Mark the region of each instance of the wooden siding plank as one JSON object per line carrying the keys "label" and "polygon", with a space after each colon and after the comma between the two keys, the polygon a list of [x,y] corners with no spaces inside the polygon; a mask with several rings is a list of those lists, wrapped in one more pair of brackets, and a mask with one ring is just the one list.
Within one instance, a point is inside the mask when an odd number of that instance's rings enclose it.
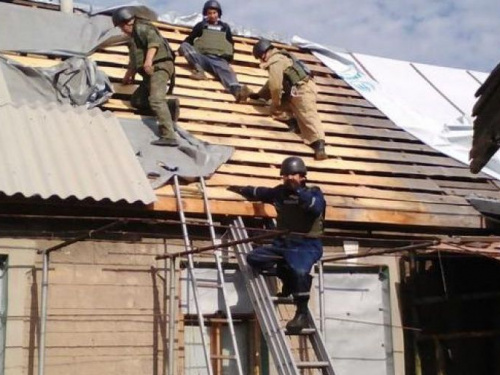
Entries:
{"label": "wooden siding plank", "polygon": [[[276,139],[293,142],[302,142],[294,133],[286,131],[280,131],[250,128],[230,127],[213,124],[207,125],[208,124],[180,121],[176,124],[189,131],[204,134],[230,135],[242,137],[247,137],[276,140]],[[326,143],[330,145],[336,145],[348,147],[372,150],[395,150],[420,155],[422,154],[442,157],[444,155],[424,144],[418,144],[405,142],[397,140],[391,141],[381,141],[373,139],[363,139],[334,136],[326,136]]]}
{"label": "wooden siding plank", "polygon": [[[478,212],[473,207],[465,205],[436,204],[411,201],[404,201],[384,199],[367,198],[335,195],[329,194],[329,189],[324,187],[323,191],[328,206],[335,207],[365,209],[374,209],[391,210],[405,212],[411,212],[464,215],[478,215]],[[210,199],[238,201],[246,201],[243,197],[224,188],[210,186],[207,190],[207,194]],[[184,188],[182,193],[185,198],[191,197],[187,194],[202,200],[198,184],[191,184],[194,186]],[[157,195],[176,197],[173,186],[168,185],[156,190]],[[274,181],[269,180],[265,181],[258,181],[264,183],[253,186],[263,186],[272,187],[278,184]],[[241,177],[239,183],[233,182],[228,177],[228,182],[232,185],[236,185],[247,186]]]}
{"label": "wooden siding plank", "polygon": [[[346,96],[334,95],[318,95],[318,104],[321,111],[321,105],[336,104],[340,111],[353,112],[360,113],[366,109],[373,111],[374,115],[378,110],[374,109],[373,105],[364,99],[354,98]],[[215,101],[229,101],[234,102],[234,97],[230,94],[222,90],[222,86],[219,91],[203,89],[199,87],[193,88],[176,85],[174,91],[174,95],[182,97],[187,97],[207,99]],[[123,85],[120,83],[114,82],[113,87],[116,94],[131,95],[137,87],[139,85]],[[256,101],[249,101],[248,105],[263,105]]]}
{"label": "wooden siding plank", "polygon": [[[327,154],[332,156],[353,159],[359,159],[382,162],[387,161],[399,163],[411,163],[415,165],[429,165],[458,167],[465,167],[462,163],[449,158],[444,157],[420,155],[399,152],[379,151],[375,151],[363,149],[326,145]],[[311,156],[314,154],[313,150],[308,146],[302,143],[283,142],[283,140],[272,141],[255,139],[247,139],[200,134],[196,134],[197,137],[207,142],[218,144],[229,145],[243,149],[260,149],[268,151],[277,151],[291,153],[299,153]],[[296,135],[297,141],[301,141],[300,137]]]}
{"label": "wooden siding plank", "polygon": [[[461,205],[453,204],[426,202],[414,200],[410,201],[406,200],[382,198],[371,196],[354,196],[348,187],[343,188],[343,194],[338,194],[340,189],[334,189],[329,185],[323,185],[322,190],[328,205],[331,206],[349,208],[384,209],[407,212],[438,213],[464,215],[478,215],[478,211],[471,207],[464,199]],[[242,177],[238,177],[227,175],[217,175],[219,176],[208,184],[207,195],[212,199],[246,200],[238,194],[225,190],[228,185],[248,186],[248,179]],[[201,199],[200,188],[198,183],[194,183],[183,187],[182,193],[185,198],[194,197]],[[273,179],[254,179],[252,181],[253,186],[260,186],[271,187],[275,186],[281,182]],[[174,190],[172,185],[166,185],[156,190],[157,195],[171,196],[175,196]],[[222,181],[223,186],[219,185]],[[371,189],[372,192],[376,189]]]}
{"label": "wooden siding plank", "polygon": [[[425,226],[425,227],[436,226],[450,228],[478,228],[482,227],[481,215],[458,215],[430,214],[411,212],[401,212],[388,210],[366,209],[348,209],[328,206],[326,210],[326,220],[330,222],[355,223],[369,223],[402,225]],[[218,215],[220,214],[225,215],[230,212],[233,215],[268,217],[275,217],[276,213],[273,206],[256,202],[240,202],[216,200],[210,200],[210,209],[213,214]],[[152,209],[156,211],[177,211],[177,206],[176,199],[172,197],[168,197],[159,195],[159,200],[152,205]],[[204,213],[204,202],[200,199],[182,199],[183,210],[188,213]]]}
{"label": "wooden siding plank", "polygon": [[[319,184],[324,183],[331,183],[358,186],[379,187],[390,189],[395,189],[434,192],[441,192],[442,190],[436,183],[429,179],[416,179],[400,177],[399,178],[369,175],[357,175],[349,173],[342,173],[319,171],[309,168],[308,173],[308,180],[312,181]],[[256,166],[248,163],[244,165],[232,164],[225,164],[220,166],[217,171],[230,174],[238,174],[253,177],[276,177],[279,173],[279,166],[282,159],[277,163],[273,163],[270,159],[267,164],[260,166]]]}
{"label": "wooden siding plank", "polygon": [[[333,182],[327,181],[315,181],[308,176],[308,181],[313,184],[320,182],[322,189],[325,194],[350,197],[369,198],[384,199],[405,202],[419,202],[463,206],[469,205],[468,201],[462,197],[427,193],[422,193],[411,191],[405,191],[389,189],[385,190],[361,186],[333,184]],[[226,174],[217,172],[206,181],[207,186],[227,186],[232,185],[247,186],[249,183],[249,177],[244,175]],[[281,183],[280,177],[272,178],[256,177],[252,175],[251,182],[253,186],[266,186],[271,187]]]}
{"label": "wooden siding plank", "polygon": [[[371,172],[404,175],[415,175],[424,177],[433,176],[443,176],[475,178],[466,167],[461,168],[405,165],[367,162],[363,162],[335,159],[331,158],[325,161],[317,161],[309,157],[302,157],[308,167],[326,170],[341,170],[358,172],[363,173]],[[267,153],[240,150],[236,150],[231,159],[235,161],[257,163],[267,163],[279,164],[283,159],[285,155],[276,153],[266,152]]]}
{"label": "wooden siding plank", "polygon": [[[209,111],[192,108],[183,108],[180,114],[181,120],[200,121],[205,121],[269,127],[281,129],[286,129],[287,127],[284,123],[267,116],[255,116],[241,113],[216,111]],[[383,130],[392,131],[391,136],[398,134],[402,139],[415,139],[388,121],[384,122],[379,122],[372,118],[358,118],[357,123],[350,123],[348,117],[344,115],[334,115],[324,116],[320,114],[323,119],[323,125],[326,133],[339,131],[343,134],[349,126],[339,129],[338,124],[357,126],[365,126],[371,128],[375,128],[382,127]],[[111,109],[118,109],[133,110],[133,108],[127,100],[110,99],[104,106]],[[220,108],[230,108],[225,105],[221,105]],[[376,135],[384,133],[381,132],[375,132]]]}
{"label": "wooden siding plank", "polygon": [[[396,139],[415,142],[415,144],[422,145],[417,139],[410,134],[400,130],[378,129],[353,125],[329,124],[325,127],[326,135],[335,135],[342,136],[346,135],[356,137],[363,139]],[[203,112],[197,115],[194,111],[187,112],[182,108],[180,121],[199,121],[207,123],[214,123],[221,122],[217,125],[228,124],[243,126],[255,126],[259,128],[280,131],[287,131],[287,126],[280,122],[270,119],[263,121],[256,121],[244,122],[241,117],[236,119],[228,117],[220,116],[216,120],[211,112]],[[117,116],[119,116],[139,119],[140,117],[127,110],[128,108],[118,101],[112,101],[105,104],[103,108],[115,110]]]}

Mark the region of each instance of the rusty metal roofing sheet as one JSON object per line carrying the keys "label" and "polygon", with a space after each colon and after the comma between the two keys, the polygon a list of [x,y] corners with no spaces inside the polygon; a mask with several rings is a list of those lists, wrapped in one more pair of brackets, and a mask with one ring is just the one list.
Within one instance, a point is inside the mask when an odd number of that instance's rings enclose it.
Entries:
{"label": "rusty metal roofing sheet", "polygon": [[156,196],[138,162],[118,120],[109,113],[104,113],[98,109],[89,110],[65,105],[48,104],[22,105],[5,104],[0,106],[0,177],[0,191],[8,196],[20,194],[26,197],[38,196],[44,198],[55,196],[61,198],[75,197],[80,200],[91,198],[97,201],[108,200],[112,202],[125,201],[129,203],[140,202],[148,204],[156,200]]}

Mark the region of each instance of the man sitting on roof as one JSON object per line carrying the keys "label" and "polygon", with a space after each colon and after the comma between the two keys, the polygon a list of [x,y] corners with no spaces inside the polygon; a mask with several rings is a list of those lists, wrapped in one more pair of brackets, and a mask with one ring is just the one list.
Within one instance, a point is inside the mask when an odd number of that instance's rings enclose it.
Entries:
{"label": "man sitting on roof", "polygon": [[322,123],[319,117],[316,100],[317,94],[316,86],[307,67],[287,51],[276,49],[268,39],[261,39],[254,45],[253,52],[254,57],[262,62],[261,67],[269,71],[269,79],[259,92],[250,94],[250,99],[271,99],[271,114],[279,121],[291,111],[294,117],[295,122],[286,121],[290,124],[294,124],[291,130],[295,131],[297,124],[301,135],[314,151],[314,159],[319,160],[328,159],[325,150],[325,136]]}
{"label": "man sitting on roof", "polygon": [[133,84],[136,73],[142,74],[143,80],[131,97],[131,106],[140,109],[151,109],[156,115],[159,125],[160,138],[151,142],[152,145],[165,146],[178,146],[171,114],[166,99],[167,85],[174,73],[174,56],[173,52],[156,27],[146,20],[136,17],[130,8],[124,7],[116,10],[112,15],[113,24],[121,29],[126,35],[131,36],[129,44],[129,66],[122,80],[123,84]]}
{"label": "man sitting on roof", "polygon": [[229,25],[221,21],[222,11],[220,4],[216,1],[206,1],[203,7],[204,20],[196,24],[189,35],[180,46],[179,50],[179,54],[184,56],[194,71],[190,78],[198,80],[203,80],[207,79],[205,71],[212,73],[235,98],[237,102],[242,102],[247,99],[249,92],[248,87],[239,83],[235,73],[229,64],[233,60],[234,48],[234,44],[231,31]]}
{"label": "man sitting on roof", "polygon": [[297,308],[295,316],[286,326],[287,330],[292,332],[299,331],[308,326],[308,304],[312,282],[311,270],[313,266],[321,257],[323,252],[322,243],[320,237],[323,233],[323,224],[326,206],[325,200],[321,188],[306,186],[306,179],[307,169],[302,159],[298,157],[288,157],[282,163],[280,173],[283,183],[273,188],[246,186],[248,187],[231,186],[227,189],[240,194],[248,199],[261,201],[273,204],[277,212],[277,229],[290,231],[289,234],[275,238],[271,246],[256,247],[247,257],[248,264],[258,272],[265,273],[274,272],[284,284],[279,297],[287,297],[292,295]]}

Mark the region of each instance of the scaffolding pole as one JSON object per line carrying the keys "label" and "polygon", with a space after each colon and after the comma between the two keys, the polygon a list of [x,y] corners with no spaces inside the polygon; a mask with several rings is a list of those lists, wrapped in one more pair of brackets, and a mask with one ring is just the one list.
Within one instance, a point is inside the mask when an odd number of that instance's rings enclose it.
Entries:
{"label": "scaffolding pole", "polygon": [[41,297],[41,305],[40,328],[39,336],[38,367],[38,375],[43,375],[45,367],[45,346],[47,314],[47,307],[48,285],[49,252],[44,251],[43,254],[42,284]]}
{"label": "scaffolding pole", "polygon": [[44,250],[38,250],[37,253],[42,254],[43,260],[42,275],[41,298],[41,306],[40,321],[39,325],[40,329],[39,336],[38,361],[38,375],[44,375],[45,371],[45,351],[46,331],[48,304],[49,282],[48,275],[50,260],[50,253],[80,241],[90,238],[95,234],[102,232],[125,222],[124,220],[119,220],[101,227],[95,230],[93,230],[83,235],[54,246]]}
{"label": "scaffolding pole", "polygon": [[319,299],[320,321],[320,330],[323,337],[326,341],[325,331],[326,333],[326,323],[325,300],[324,277],[323,263],[320,261],[318,264],[318,274],[319,278],[318,282],[319,294]]}
{"label": "scaffolding pole", "polygon": [[173,258],[186,255],[198,254],[200,253],[218,249],[231,247],[235,245],[253,242],[257,242],[262,240],[271,238],[289,233],[289,231],[284,230],[280,231],[277,231],[244,239],[231,241],[222,243],[217,245],[213,245],[192,250],[168,254],[158,255],[154,258],[157,260],[168,258]]}
{"label": "scaffolding pole", "polygon": [[175,278],[176,262],[176,258],[170,258],[169,264],[170,268],[169,289],[170,289],[169,298],[169,337],[168,360],[168,371],[167,375],[174,375],[175,365],[174,367],[175,352],[174,348],[175,342],[175,326],[176,318],[175,299],[176,291]]}
{"label": "scaffolding pole", "polygon": [[417,250],[440,244],[442,242],[439,240],[432,240],[434,241],[429,241],[416,244],[399,247],[391,249],[386,249],[370,252],[359,254],[349,254],[330,257],[322,259],[321,262],[325,263],[326,262],[344,260],[356,258],[361,258],[375,256],[384,255],[394,253],[409,251]]}

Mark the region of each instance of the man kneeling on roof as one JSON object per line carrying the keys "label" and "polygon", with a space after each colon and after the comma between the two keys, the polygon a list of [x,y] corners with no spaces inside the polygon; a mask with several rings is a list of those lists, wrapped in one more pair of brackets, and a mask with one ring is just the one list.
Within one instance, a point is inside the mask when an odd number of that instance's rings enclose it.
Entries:
{"label": "man kneeling on roof", "polygon": [[262,62],[261,67],[269,72],[269,79],[258,93],[249,94],[250,99],[271,99],[271,113],[277,120],[282,120],[284,116],[288,117],[290,112],[294,116],[286,121],[292,131],[298,131],[302,137],[314,149],[314,159],[319,160],[328,159],[325,150],[325,136],[322,123],[317,110],[317,90],[309,69],[300,61],[288,52],[276,49],[268,39],[261,39],[254,45],[253,52],[254,57]]}
{"label": "man kneeling on roof", "polygon": [[121,29],[123,33],[131,37],[129,44],[129,66],[122,80],[123,84],[133,84],[136,73],[142,74],[143,80],[131,97],[131,105],[136,108],[144,110],[151,110],[155,113],[159,127],[159,139],[152,141],[151,145],[164,146],[178,146],[172,118],[166,98],[168,83],[174,75],[174,54],[167,42],[161,35],[158,29],[148,21],[135,16],[132,8],[124,7],[116,10],[112,15],[113,24]]}
{"label": "man kneeling on roof", "polygon": [[292,295],[297,308],[294,318],[287,324],[286,329],[292,332],[299,331],[308,326],[308,304],[312,282],[311,270],[313,266],[321,257],[323,252],[322,243],[320,237],[323,233],[323,224],[326,206],[325,200],[321,188],[306,186],[306,179],[307,169],[302,159],[297,157],[288,157],[282,163],[280,172],[283,183],[273,188],[246,186],[248,187],[230,186],[228,190],[238,193],[251,200],[258,200],[268,203],[273,204],[277,212],[277,230],[290,230],[289,234],[275,238],[271,246],[256,247],[247,257],[248,264],[258,272],[265,274],[274,274],[282,280],[283,287],[279,297],[288,297]]}
{"label": "man kneeling on roof", "polygon": [[198,80],[203,80],[207,79],[205,71],[212,73],[235,98],[237,102],[242,102],[246,101],[250,91],[248,87],[239,83],[235,73],[229,63],[233,60],[234,50],[234,44],[230,27],[228,24],[221,21],[222,11],[221,7],[218,1],[205,1],[203,8],[204,20],[196,24],[189,35],[179,47],[179,54],[184,56],[194,71],[190,78]]}

